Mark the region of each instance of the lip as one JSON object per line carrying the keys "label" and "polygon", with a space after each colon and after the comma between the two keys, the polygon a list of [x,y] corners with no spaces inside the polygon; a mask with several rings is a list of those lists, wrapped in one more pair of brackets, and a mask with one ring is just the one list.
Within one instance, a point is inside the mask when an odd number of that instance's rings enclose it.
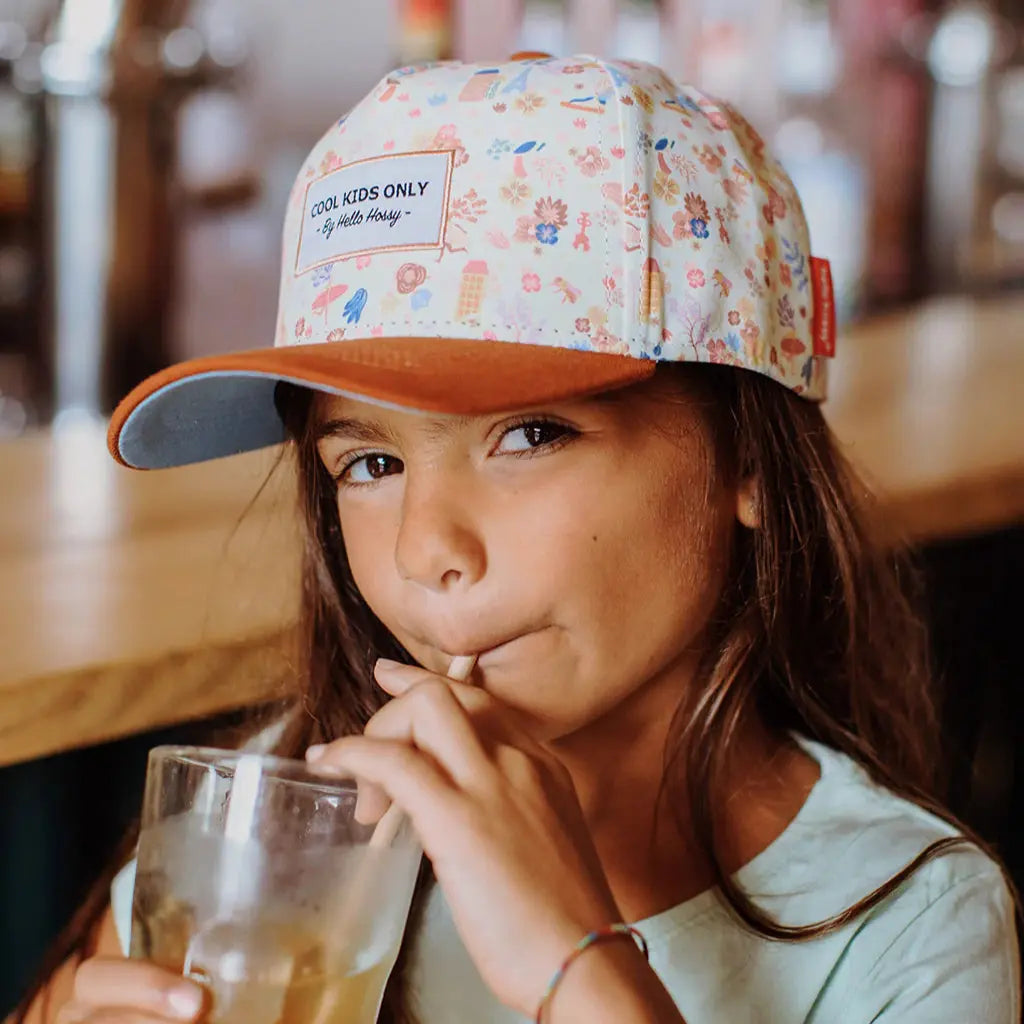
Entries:
{"label": "lip", "polygon": [[483,649],[478,652],[477,657],[478,662],[482,659],[491,655],[500,650],[509,644],[515,641],[519,637],[513,637]]}
{"label": "lip", "polygon": [[479,652],[477,659],[477,664],[485,666],[492,661],[498,660],[505,651],[518,641],[532,635],[535,631],[530,631],[515,635],[505,640]]}

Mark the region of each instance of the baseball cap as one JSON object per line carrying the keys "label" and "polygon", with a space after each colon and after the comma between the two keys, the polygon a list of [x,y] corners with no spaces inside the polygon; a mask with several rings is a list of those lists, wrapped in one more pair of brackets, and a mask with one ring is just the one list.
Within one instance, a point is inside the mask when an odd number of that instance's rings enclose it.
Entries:
{"label": "baseball cap", "polygon": [[116,460],[137,468],[169,467],[246,451],[285,440],[273,392],[281,380],[402,409],[432,413],[485,414],[580,397],[650,378],[659,362],[716,362],[767,375],[809,400],[823,400],[835,329],[829,264],[811,255],[807,224],[792,182],[749,123],[730,105],[671,79],[653,64],[582,56],[536,56],[494,64],[448,61],[394,70],[314,145],[291,191],[284,220],[278,315],[273,346],[188,360],[143,380],[115,409],[107,440]]}

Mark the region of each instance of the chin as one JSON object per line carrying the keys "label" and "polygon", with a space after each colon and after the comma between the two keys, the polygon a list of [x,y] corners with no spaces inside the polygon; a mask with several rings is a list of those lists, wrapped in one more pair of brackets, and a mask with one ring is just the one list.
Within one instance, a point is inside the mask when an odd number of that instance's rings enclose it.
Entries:
{"label": "chin", "polygon": [[[484,690],[514,713],[518,725],[536,741],[543,744],[550,744],[570,736],[584,728],[594,720],[594,716],[585,710],[551,706],[550,693],[530,693],[524,685],[523,678],[511,672],[495,671],[484,674],[479,684]],[[536,677],[527,681],[533,683]]]}

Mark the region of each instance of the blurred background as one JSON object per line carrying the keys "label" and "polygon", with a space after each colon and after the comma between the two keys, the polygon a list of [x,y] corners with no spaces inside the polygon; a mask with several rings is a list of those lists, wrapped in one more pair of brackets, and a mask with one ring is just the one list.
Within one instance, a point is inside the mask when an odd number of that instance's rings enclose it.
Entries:
{"label": "blurred background", "polygon": [[[98,492],[113,471],[97,460],[104,422],[116,401],[145,375],[186,357],[271,343],[275,315],[280,229],[287,192],[307,150],[326,127],[395,65],[436,58],[500,59],[516,51],[591,52],[651,61],[739,105],[781,158],[805,202],[815,251],[832,262],[841,328],[876,353],[891,342],[869,332],[874,323],[912,324],[916,359],[943,360],[950,389],[981,353],[979,323],[993,337],[1000,379],[1010,373],[1023,400],[1021,294],[1024,289],[1024,9],[1019,0],[688,0],[307,0],[301,5],[248,0],[0,0],[0,458],[19,467],[13,476],[0,465],[0,581],[7,580],[9,610],[44,577],[59,591],[66,568],[38,569],[55,551],[42,524],[60,516],[62,549],[80,556],[86,539],[114,545],[135,522],[142,534],[174,515],[156,496],[148,519],[118,520],[118,501]],[[0,634],[0,780],[0,1015],[12,1006],[47,943],[75,906],[137,806],[145,750],[160,738],[189,738],[234,721],[231,698],[140,718],[134,727],[72,733],[34,745],[14,742],[32,713],[3,714],[12,693],[25,703],[51,641],[30,649],[13,611]],[[983,436],[1008,438],[984,515],[922,530],[917,552],[926,577],[949,742],[948,795],[957,810],[999,845],[1022,881],[1024,862],[1010,826],[1021,810],[1016,702],[1024,662],[1014,639],[1024,554],[1021,449],[1006,401]],[[87,585],[62,605],[61,636],[93,600]],[[863,384],[856,409],[901,396]],[[954,505],[975,481],[969,474],[945,495]],[[129,627],[92,623],[92,633]]]}

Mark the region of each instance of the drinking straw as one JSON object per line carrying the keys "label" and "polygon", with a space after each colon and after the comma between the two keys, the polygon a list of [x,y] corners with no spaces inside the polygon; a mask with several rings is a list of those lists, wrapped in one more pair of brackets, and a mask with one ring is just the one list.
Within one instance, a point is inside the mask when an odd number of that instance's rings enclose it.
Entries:
{"label": "drinking straw", "polygon": [[[372,878],[376,868],[374,863],[376,857],[363,857],[358,864],[353,876],[345,887],[341,904],[334,918],[333,931],[338,936],[350,936],[356,933],[356,923],[361,920],[367,909],[368,894],[373,892]],[[378,822],[368,842],[368,848],[389,848],[404,821],[404,813],[393,802]],[[454,657],[449,665],[448,678],[463,683],[475,667],[476,655]],[[335,991],[335,1000],[328,999],[321,1007],[313,1024],[322,1024],[335,1019],[331,1012],[339,994]]]}
{"label": "drinking straw", "polygon": [[[371,848],[387,847],[391,845],[402,823],[403,817],[401,809],[397,805],[392,804],[378,822],[368,843]],[[448,678],[458,682],[465,682],[475,666],[477,655],[465,655],[452,658],[447,674]]]}

